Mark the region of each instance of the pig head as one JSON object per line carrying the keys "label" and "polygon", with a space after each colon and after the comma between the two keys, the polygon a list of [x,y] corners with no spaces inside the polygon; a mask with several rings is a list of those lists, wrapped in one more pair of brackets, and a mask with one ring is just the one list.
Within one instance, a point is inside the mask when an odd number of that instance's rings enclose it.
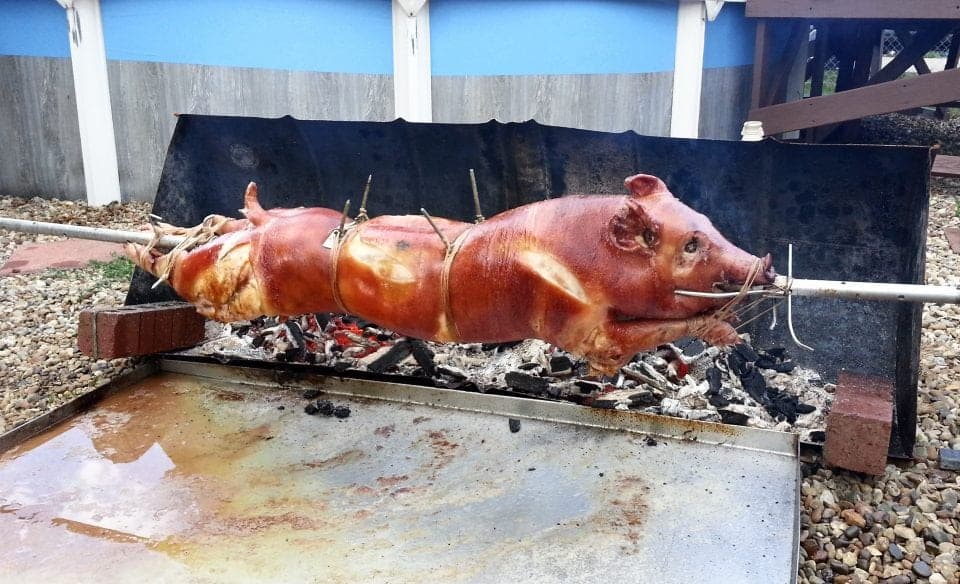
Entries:
{"label": "pig head", "polygon": [[713,344],[734,344],[739,339],[731,324],[714,314],[723,301],[677,296],[676,289],[710,291],[719,283],[739,284],[754,275],[756,285],[773,282],[770,256],[761,259],[738,248],[723,237],[707,218],[677,200],[658,177],[640,174],[625,179],[628,196],[569,196],[513,209],[471,229],[451,271],[451,299],[456,331],[453,340],[508,340],[537,337],[588,359],[594,372],[612,374],[638,352],[686,336],[695,336]]}

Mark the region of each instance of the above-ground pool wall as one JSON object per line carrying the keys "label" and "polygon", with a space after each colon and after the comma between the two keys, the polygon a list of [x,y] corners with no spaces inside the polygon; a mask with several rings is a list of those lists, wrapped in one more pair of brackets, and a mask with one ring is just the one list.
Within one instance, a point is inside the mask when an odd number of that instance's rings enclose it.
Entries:
{"label": "above-ground pool wall", "polygon": [[[274,117],[288,115],[306,119],[387,121],[394,118],[391,6],[389,0],[271,0],[269,10],[255,0],[100,0],[121,188],[124,198],[152,200],[178,113],[193,113]],[[0,148],[0,195],[34,196],[82,199],[86,198],[65,11],[54,0],[3,0],[0,17],[0,135],[14,139]]]}
{"label": "above-ground pool wall", "polygon": [[55,1],[39,2],[32,0],[8,0],[0,4],[0,147],[0,195],[36,196],[82,199],[85,195],[84,177],[66,19],[63,10]]}
{"label": "above-ground pool wall", "polygon": [[[430,0],[433,120],[437,122],[466,123],[495,119],[506,122],[533,119],[540,123],[601,131],[633,130],[641,134],[665,136],[670,132],[674,64],[677,35],[677,2],[660,0],[573,2],[566,0]],[[701,107],[700,138],[737,139],[749,108],[755,24],[745,19],[743,4],[726,4],[715,22],[707,22]]]}
{"label": "above-ground pool wall", "polygon": [[[121,191],[125,199],[152,200],[178,113],[271,117],[289,115],[303,119],[386,121],[395,118],[391,0],[233,0],[100,0]],[[634,130],[642,134],[666,136],[670,131],[678,3],[673,0],[429,0],[433,120],[439,122],[524,121],[604,131]],[[55,0],[3,0],[0,4],[0,154],[0,195],[86,198],[66,15]],[[700,137],[737,139],[748,109],[754,24],[744,19],[742,5],[729,3],[706,29]]]}

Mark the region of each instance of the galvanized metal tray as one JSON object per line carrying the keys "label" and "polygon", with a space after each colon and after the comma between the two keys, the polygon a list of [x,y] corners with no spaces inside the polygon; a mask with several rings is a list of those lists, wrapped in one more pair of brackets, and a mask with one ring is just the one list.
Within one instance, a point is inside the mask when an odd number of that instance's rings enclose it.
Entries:
{"label": "galvanized metal tray", "polygon": [[[156,373],[102,396],[102,401],[0,454],[0,581],[275,582],[763,582],[795,582],[798,554],[799,473],[796,435],[549,402],[361,380],[164,360]],[[346,419],[304,414],[304,388],[323,390],[326,399],[351,407]],[[0,446],[10,446],[11,435],[0,437]]]}

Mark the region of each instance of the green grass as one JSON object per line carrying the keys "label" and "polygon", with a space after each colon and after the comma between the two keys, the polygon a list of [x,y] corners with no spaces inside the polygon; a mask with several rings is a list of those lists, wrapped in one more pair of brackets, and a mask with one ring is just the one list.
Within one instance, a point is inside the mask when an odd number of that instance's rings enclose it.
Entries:
{"label": "green grass", "polygon": [[[838,74],[837,70],[828,70],[824,72],[823,83],[823,88],[822,95],[829,95],[835,92]],[[804,87],[804,96],[810,96],[810,93],[812,84],[811,80],[806,80]]]}
{"label": "green grass", "polygon": [[105,262],[93,260],[87,265],[98,275],[99,279],[111,282],[124,282],[129,281],[133,274],[134,268],[134,264],[127,257],[117,256],[110,260]]}

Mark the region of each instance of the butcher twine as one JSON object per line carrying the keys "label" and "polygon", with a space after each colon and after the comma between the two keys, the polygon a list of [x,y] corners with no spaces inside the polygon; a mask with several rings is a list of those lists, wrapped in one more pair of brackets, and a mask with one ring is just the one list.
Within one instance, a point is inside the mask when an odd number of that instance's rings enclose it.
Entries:
{"label": "butcher twine", "polygon": [[[446,328],[445,332],[449,333],[451,328],[455,336],[451,341],[459,340],[461,336],[459,329],[453,317],[450,301],[449,281],[453,262],[470,231],[469,227],[456,237],[453,243],[446,247],[444,261],[441,272],[440,293],[442,314],[444,315]],[[354,229],[345,229],[346,233],[338,237],[332,249],[331,286],[334,302],[341,312],[349,314],[350,312],[344,304],[339,290],[339,262],[341,251],[346,239],[354,234],[360,227],[359,223]]]}
{"label": "butcher twine", "polygon": [[354,232],[359,230],[359,225],[355,225],[356,229],[349,229],[344,226],[344,233],[339,233],[339,229],[335,227],[334,232],[338,232],[332,249],[331,286],[334,302],[342,313],[349,314],[350,312],[344,305],[341,297],[338,280],[339,266],[339,259],[341,251],[346,239],[351,236]]}
{"label": "butcher twine", "polygon": [[442,310],[445,320],[447,331],[452,328],[455,336],[451,341],[459,341],[462,337],[459,329],[453,317],[450,301],[450,296],[449,283],[452,266],[454,259],[461,248],[467,236],[470,232],[472,226],[466,229],[457,236],[451,245],[447,246],[441,273],[440,289]]}

